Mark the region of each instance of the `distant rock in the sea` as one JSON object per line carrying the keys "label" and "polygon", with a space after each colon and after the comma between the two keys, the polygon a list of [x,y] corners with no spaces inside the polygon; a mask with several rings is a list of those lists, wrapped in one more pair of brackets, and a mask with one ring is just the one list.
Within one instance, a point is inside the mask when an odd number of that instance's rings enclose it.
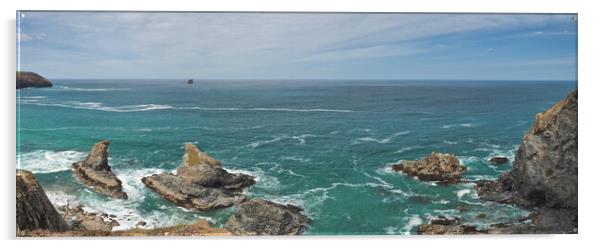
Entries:
{"label": "distant rock in the sea", "polygon": [[284,205],[260,199],[256,199],[247,201],[238,205],[234,214],[227,222],[224,227],[228,230],[237,235],[298,235],[302,233],[306,227],[312,220],[302,213],[303,209],[292,205]]}
{"label": "distant rock in the sea", "polygon": [[243,189],[254,184],[255,182],[252,176],[239,173],[230,173],[223,169],[220,161],[213,158],[201,151],[193,144],[185,144],[185,153],[183,157],[182,165],[177,168],[176,174],[168,173],[155,174],[142,178],[142,181],[146,186],[166,199],[186,208],[202,211],[218,208],[230,207],[235,203],[243,201],[246,198],[239,192]]}
{"label": "distant rock in the sea", "polygon": [[499,165],[504,164],[509,162],[509,159],[505,157],[499,156],[493,156],[495,157],[491,157],[488,161],[490,161],[488,162],[494,165]]}
{"label": "distant rock in the sea", "polygon": [[410,176],[416,177],[420,180],[427,181],[440,181],[448,183],[458,182],[462,174],[466,169],[455,156],[451,154],[439,153],[434,152],[429,156],[419,160],[409,161],[405,161],[392,165],[392,169],[396,171],[402,171]]}
{"label": "distant rock in the sea", "polygon": [[577,128],[577,91],[574,91],[561,101],[543,113],[537,114],[534,126],[525,135],[516,155],[511,171],[502,175],[495,181],[477,183],[476,188],[479,195],[482,199],[515,204],[525,207],[538,207],[534,221],[537,232],[552,233],[577,233],[577,209],[578,205],[577,190],[578,171],[577,150],[578,137]]}
{"label": "distant rock in the sea", "polygon": [[33,72],[19,71],[17,72],[16,73],[16,89],[18,89],[30,87],[52,87],[52,83],[47,79],[38,74]]}
{"label": "distant rock in the sea", "polygon": [[61,232],[69,230],[69,226],[54,207],[32,173],[24,170],[16,170],[16,207],[17,235],[20,235],[20,231],[33,230],[46,230],[54,232]]}
{"label": "distant rock in the sea", "polygon": [[108,151],[109,141],[105,140],[95,143],[86,159],[75,163],[72,166],[75,174],[79,180],[97,192],[112,197],[122,199],[128,199],[127,195],[123,190],[122,183],[114,174],[111,170],[111,168],[108,163]]}

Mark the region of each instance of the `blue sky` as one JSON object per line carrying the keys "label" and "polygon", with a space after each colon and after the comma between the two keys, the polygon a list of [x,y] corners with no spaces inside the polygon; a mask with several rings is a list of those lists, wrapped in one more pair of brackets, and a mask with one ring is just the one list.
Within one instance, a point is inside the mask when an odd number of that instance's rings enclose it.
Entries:
{"label": "blue sky", "polygon": [[195,78],[248,79],[285,78],[296,79],[443,79],[538,80],[576,80],[577,26],[571,15],[475,14],[408,14],[220,13],[52,12],[21,12],[18,16],[19,48],[18,69],[37,72],[50,78]]}

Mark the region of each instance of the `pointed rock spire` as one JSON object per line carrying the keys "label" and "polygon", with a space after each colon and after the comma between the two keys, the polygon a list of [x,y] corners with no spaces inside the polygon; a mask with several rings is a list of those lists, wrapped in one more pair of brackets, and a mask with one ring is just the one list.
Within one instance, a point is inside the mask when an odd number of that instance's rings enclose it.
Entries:
{"label": "pointed rock spire", "polygon": [[128,198],[127,194],[123,191],[122,182],[112,173],[111,168],[108,164],[108,149],[109,141],[103,140],[93,145],[92,149],[86,159],[75,163],[72,166],[75,174],[80,181],[94,190],[99,193],[107,195],[115,198],[126,199]]}

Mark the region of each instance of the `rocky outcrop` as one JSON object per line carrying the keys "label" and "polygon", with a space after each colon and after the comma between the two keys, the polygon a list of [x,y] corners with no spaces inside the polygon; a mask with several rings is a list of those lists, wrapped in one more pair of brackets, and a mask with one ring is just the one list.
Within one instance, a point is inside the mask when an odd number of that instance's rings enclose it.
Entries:
{"label": "rocky outcrop", "polygon": [[31,72],[20,71],[16,72],[16,89],[18,89],[30,87],[52,87],[52,83],[47,79],[43,77],[38,74]]}
{"label": "rocky outcrop", "polygon": [[254,199],[238,205],[234,214],[227,222],[224,227],[228,230],[237,235],[297,235],[302,233],[307,225],[312,221],[302,213],[303,209],[292,205],[284,205],[258,199]]}
{"label": "rocky outcrop", "polygon": [[488,161],[490,161],[488,162],[494,165],[499,165],[504,164],[509,162],[509,159],[505,157],[499,156],[493,156],[495,157],[491,157]]}
{"label": "rocky outcrop", "polygon": [[404,161],[392,165],[392,169],[396,171],[402,171],[410,176],[416,177],[420,180],[427,181],[440,181],[449,183],[458,182],[462,174],[466,169],[454,155],[441,153],[436,153],[434,152],[429,156],[419,160],[409,161]]}
{"label": "rocky outcrop", "polygon": [[534,225],[529,222],[527,218],[513,223],[504,223],[494,224],[480,229],[473,225],[463,224],[461,219],[457,217],[449,218],[440,215],[439,217],[430,221],[430,224],[421,224],[418,226],[417,233],[421,235],[463,235],[486,234],[520,234],[535,233],[537,232]]}
{"label": "rocky outcrop", "polygon": [[253,185],[255,182],[252,176],[238,173],[234,174],[228,172],[222,168],[221,162],[200,151],[194,144],[186,144],[182,165],[178,167],[175,174],[167,173],[155,174],[143,178],[142,181],[146,186],[166,199],[186,208],[202,211],[218,208],[231,207],[235,203],[240,202],[245,199],[240,192],[243,188]]}
{"label": "rocky outcrop", "polygon": [[108,163],[108,151],[109,141],[104,140],[94,144],[94,145],[86,159],[75,163],[72,166],[74,172],[78,179],[87,186],[91,187],[94,191],[112,197],[122,199],[126,199],[128,198],[127,194],[123,191],[122,183],[113,173]]}
{"label": "rocky outcrop", "polygon": [[482,199],[514,204],[536,209],[534,221],[537,232],[548,233],[577,233],[577,207],[578,202],[577,193],[577,173],[578,169],[577,158],[577,91],[574,91],[561,101],[543,113],[537,114],[534,126],[526,133],[516,155],[511,171],[502,175],[495,181],[477,183],[476,188],[479,195]]}
{"label": "rocky outcrop", "polygon": [[69,225],[71,230],[76,231],[110,232],[115,226],[121,225],[114,219],[103,213],[85,212],[82,205],[79,205],[71,209],[69,206],[62,206],[58,208]]}
{"label": "rocky outcrop", "polygon": [[56,232],[61,232],[69,229],[68,225],[54,207],[37,181],[35,177],[31,172],[23,170],[16,170],[16,220],[17,234],[26,230],[46,230]]}

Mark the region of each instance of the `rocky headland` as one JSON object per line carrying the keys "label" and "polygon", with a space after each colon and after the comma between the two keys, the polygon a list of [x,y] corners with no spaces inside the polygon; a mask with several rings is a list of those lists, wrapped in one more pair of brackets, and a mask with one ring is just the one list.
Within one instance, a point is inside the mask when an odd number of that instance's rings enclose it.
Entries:
{"label": "rocky headland", "polygon": [[16,224],[17,232],[32,230],[44,230],[52,232],[61,232],[69,230],[69,226],[67,223],[57,211],[50,201],[42,188],[38,183],[35,177],[31,172],[23,170],[16,170]]}
{"label": "rocky headland", "polygon": [[292,205],[284,205],[264,200],[256,199],[247,201],[238,205],[234,214],[227,222],[224,227],[228,230],[237,235],[298,235],[302,233],[307,225],[311,223],[311,219],[302,213],[303,209]]}
{"label": "rocky headland", "polygon": [[18,89],[30,87],[51,87],[53,86],[51,82],[47,79],[36,73],[32,72],[21,71],[17,71],[16,74],[16,89]]}
{"label": "rocky headland", "polygon": [[578,107],[577,100],[579,94],[575,91],[546,111],[536,115],[534,126],[525,134],[517,152],[516,158],[510,171],[501,175],[497,180],[477,183],[476,188],[479,195],[482,199],[517,205],[535,210],[534,225],[538,232],[557,233],[577,233],[577,224],[578,192],[577,188],[578,172],[578,129]]}
{"label": "rocky headland", "polygon": [[223,169],[220,161],[213,158],[201,151],[193,144],[189,143],[185,145],[185,152],[182,163],[176,170],[176,174],[168,173],[155,174],[142,178],[142,182],[149,188],[160,195],[164,198],[186,208],[200,211],[204,211],[213,209],[230,207],[236,203],[244,201],[245,197],[241,193],[242,189],[253,185],[255,182],[252,176],[239,173],[230,173]]}
{"label": "rocky headland", "polygon": [[518,150],[511,170],[499,176],[498,180],[477,182],[475,188],[480,198],[484,200],[516,205],[533,210],[532,214],[527,217],[512,222],[495,224],[483,229],[478,229],[474,226],[463,224],[458,218],[450,219],[445,218],[433,221],[429,224],[421,224],[418,229],[418,234],[501,234],[540,233],[577,233],[578,219],[577,176],[578,172],[577,149],[577,120],[577,91],[575,91],[546,111],[536,115],[534,126],[524,135],[523,140]]}
{"label": "rocky headland", "polygon": [[465,166],[461,165],[459,160],[453,154],[439,153],[433,152],[431,155],[418,160],[403,161],[392,165],[392,169],[395,171],[401,171],[412,177],[416,177],[420,180],[425,181],[438,181],[444,183],[451,183],[458,182],[461,178],[462,173],[466,170]]}
{"label": "rocky headland", "polygon": [[108,163],[108,151],[109,141],[103,140],[93,145],[92,149],[86,159],[75,163],[72,166],[74,173],[81,182],[92,189],[97,192],[114,198],[127,199],[128,195],[123,190],[122,183],[114,174],[111,170],[111,168]]}

